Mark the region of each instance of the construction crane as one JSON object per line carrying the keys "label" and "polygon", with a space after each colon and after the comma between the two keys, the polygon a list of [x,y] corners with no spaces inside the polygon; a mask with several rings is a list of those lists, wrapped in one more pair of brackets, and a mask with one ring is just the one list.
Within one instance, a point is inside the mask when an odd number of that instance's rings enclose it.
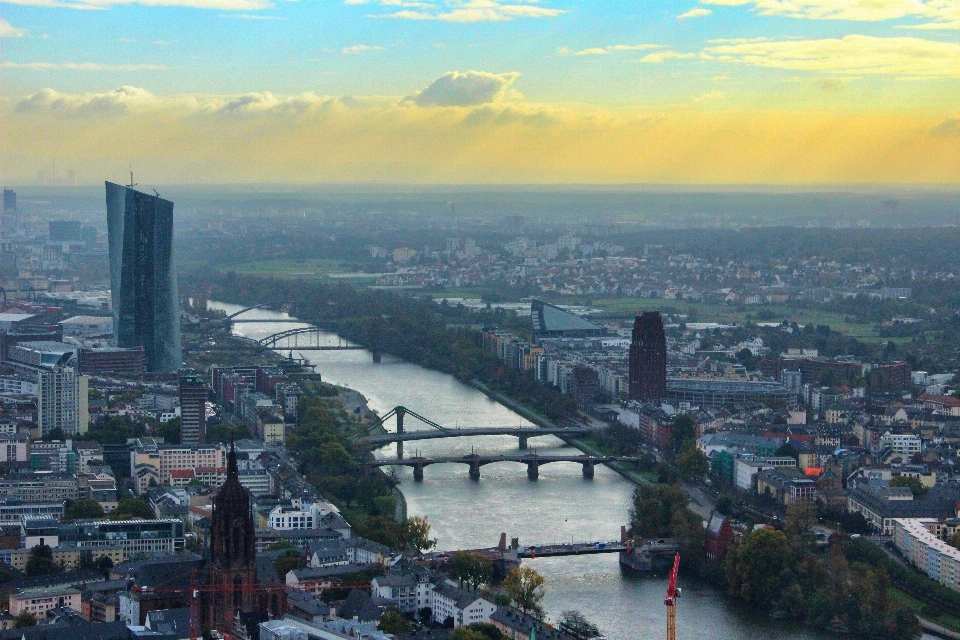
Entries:
{"label": "construction crane", "polygon": [[[198,640],[200,633],[199,597],[201,593],[231,593],[235,591],[235,587],[231,586],[222,587],[197,583],[197,570],[192,570],[190,576],[190,583],[189,587],[162,589],[133,587],[139,593],[162,595],[179,595],[189,597],[190,623],[190,640]],[[278,585],[259,585],[251,586],[243,585],[241,589],[248,588],[252,591],[260,593],[277,593],[285,591],[302,591],[313,594],[327,590],[352,589],[370,589],[370,583],[334,583],[321,587],[317,590],[288,586],[284,584]],[[224,633],[224,640],[235,640],[234,636]]]}
{"label": "construction crane", "polygon": [[676,640],[676,599],[680,597],[681,591],[676,585],[677,578],[681,554],[677,553],[674,561],[664,602],[667,608],[668,613],[667,628],[667,640]]}

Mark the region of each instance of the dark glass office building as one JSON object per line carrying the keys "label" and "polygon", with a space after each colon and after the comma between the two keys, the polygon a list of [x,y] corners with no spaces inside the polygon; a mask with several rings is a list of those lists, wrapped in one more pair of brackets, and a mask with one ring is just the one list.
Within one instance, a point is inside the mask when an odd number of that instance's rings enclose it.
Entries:
{"label": "dark glass office building", "polygon": [[635,318],[629,354],[629,399],[659,403],[666,395],[666,340],[664,326],[660,312],[646,312]]}
{"label": "dark glass office building", "polygon": [[177,279],[173,262],[173,203],[153,195],[142,193],[128,187],[106,182],[106,198],[115,344],[122,348],[143,347],[146,372],[174,372],[182,365]]}

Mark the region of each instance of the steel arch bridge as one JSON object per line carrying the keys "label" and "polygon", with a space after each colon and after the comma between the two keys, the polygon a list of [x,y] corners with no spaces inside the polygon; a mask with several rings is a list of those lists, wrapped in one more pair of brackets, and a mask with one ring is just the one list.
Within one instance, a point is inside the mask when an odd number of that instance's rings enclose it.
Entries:
{"label": "steel arch bridge", "polygon": [[362,350],[366,347],[350,343],[335,335],[335,340],[331,340],[331,334],[318,327],[300,327],[273,334],[257,341],[260,347],[281,350],[313,350],[317,351],[338,350]]}

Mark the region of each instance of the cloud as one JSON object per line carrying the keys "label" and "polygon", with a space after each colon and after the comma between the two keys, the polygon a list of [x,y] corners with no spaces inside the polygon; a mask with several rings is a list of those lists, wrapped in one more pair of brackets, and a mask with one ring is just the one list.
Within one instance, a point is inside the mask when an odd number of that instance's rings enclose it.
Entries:
{"label": "cloud", "polygon": [[960,137],[960,117],[955,118],[950,118],[940,123],[931,130],[931,134],[937,137]]}
{"label": "cloud", "polygon": [[922,25],[908,26],[904,28],[960,28],[960,3],[956,0],[701,0],[701,4],[732,6],[749,6],[760,15],[823,20],[874,21],[899,20],[908,18],[933,21]]}
{"label": "cloud", "polygon": [[508,21],[520,18],[545,18],[554,17],[564,14],[567,10],[555,9],[539,6],[539,0],[439,0],[431,2],[425,2],[402,0],[344,0],[347,5],[375,5],[388,8],[388,12],[371,14],[367,17],[412,20],[433,20],[460,23],[470,23],[494,21]]}
{"label": "cloud", "polygon": [[406,97],[403,102],[411,102],[421,107],[448,106],[466,107],[487,104],[502,99],[506,90],[520,74],[515,72],[499,74],[473,71],[468,71],[464,73],[450,72],[442,76],[421,91]]}
{"label": "cloud", "polygon": [[960,44],[907,37],[886,38],[858,35],[849,35],[839,39],[773,41],[720,45],[704,48],[703,56],[726,62],[769,68],[816,72],[840,75],[891,75],[914,78],[960,78]]}
{"label": "cloud", "polygon": [[49,88],[25,97],[16,103],[15,110],[22,113],[51,113],[59,115],[115,115],[134,110],[140,110],[158,105],[158,100],[154,94],[141,88],[130,86],[123,86],[109,92],[85,94],[65,94]]}
{"label": "cloud", "polygon": [[700,8],[693,8],[688,11],[677,16],[677,19],[683,19],[696,18],[708,16],[713,13],[710,9]]}
{"label": "cloud", "polygon": [[356,54],[371,51],[381,51],[385,49],[380,46],[360,44],[345,47],[341,49],[341,54],[347,55]]}
{"label": "cloud", "polygon": [[28,30],[13,27],[9,22],[1,18],[0,19],[0,38],[17,38],[26,36]]}
{"label": "cloud", "polygon": [[669,60],[684,59],[689,59],[697,57],[696,54],[690,53],[681,53],[670,50],[666,50],[662,51],[658,51],[647,55],[639,59],[639,63],[662,63]]}
{"label": "cloud", "polygon": [[86,62],[82,63],[72,63],[28,62],[24,63],[12,62],[3,62],[0,67],[8,69],[53,70],[94,71],[155,71],[168,69],[166,65],[144,64],[113,64]]}
{"label": "cloud", "polygon": [[[635,51],[657,49],[662,48],[663,45],[651,44],[638,44],[636,45],[613,45],[602,47],[597,47],[584,49],[574,52],[574,55],[580,56],[589,55],[604,55],[616,52],[625,51]],[[561,53],[566,53],[570,50],[565,48]]]}
{"label": "cloud", "polygon": [[0,0],[1,2],[26,6],[66,8],[81,10],[105,10],[117,5],[124,5],[137,4],[154,7],[161,6],[173,6],[226,11],[256,11],[273,7],[273,0]]}

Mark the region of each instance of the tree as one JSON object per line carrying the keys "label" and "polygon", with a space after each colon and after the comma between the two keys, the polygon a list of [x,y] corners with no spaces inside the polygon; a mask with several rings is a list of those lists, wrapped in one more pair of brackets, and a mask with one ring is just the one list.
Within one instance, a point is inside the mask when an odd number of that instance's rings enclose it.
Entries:
{"label": "tree", "polygon": [[504,579],[502,585],[505,592],[524,616],[529,612],[537,614],[543,609],[541,603],[545,594],[544,577],[532,568],[523,566],[510,571]]}
{"label": "tree", "polygon": [[104,514],[102,506],[96,501],[92,499],[83,499],[72,502],[67,508],[65,512],[66,519],[71,520],[90,518],[101,518]]}
{"label": "tree", "polygon": [[123,520],[135,518],[150,519],[155,519],[156,517],[154,510],[147,502],[141,499],[132,497],[128,497],[120,500],[116,509],[111,512],[108,517],[112,520]]}
{"label": "tree", "polygon": [[410,632],[414,629],[408,620],[396,609],[390,609],[381,616],[377,624],[377,628],[381,631],[387,634],[394,634]]}
{"label": "tree", "polygon": [[891,479],[889,486],[892,487],[904,487],[909,488],[915,497],[920,497],[926,495],[929,490],[927,487],[923,486],[920,480],[916,477],[898,476]]}
{"label": "tree", "polygon": [[31,550],[25,568],[25,573],[29,576],[35,576],[60,572],[60,567],[53,561],[53,552],[51,548],[44,544],[35,546]]}
{"label": "tree", "polygon": [[671,524],[674,512],[685,509],[690,500],[676,485],[659,485],[654,487],[643,485],[635,489],[630,516],[631,526],[635,536],[641,538],[657,538],[669,536],[671,532]]}
{"label": "tree", "polygon": [[454,630],[450,637],[453,640],[490,640],[490,637],[483,633],[466,626],[463,626]]}
{"label": "tree", "polygon": [[494,568],[492,560],[483,554],[467,551],[459,551],[453,554],[453,575],[464,584],[475,590],[482,584],[489,584],[493,577]]}
{"label": "tree", "polygon": [[180,444],[181,440],[181,417],[176,417],[165,422],[157,424],[154,430],[155,436],[163,438],[165,443],[170,444]]}
{"label": "tree", "polygon": [[402,537],[404,542],[412,549],[419,553],[433,548],[438,541],[434,538],[430,538],[430,526],[426,517],[415,516],[404,520],[402,527]]}
{"label": "tree", "polygon": [[683,450],[688,443],[693,442],[695,445],[696,435],[696,422],[693,417],[688,414],[680,414],[674,418],[672,423],[671,440],[674,452],[679,452]]}
{"label": "tree", "polygon": [[464,640],[456,634],[463,629],[479,635],[473,636],[465,636],[468,638],[476,638],[476,640],[500,640],[505,637],[497,627],[491,623],[476,623],[461,627],[452,634],[453,640]]}
{"label": "tree", "polygon": [[790,566],[792,555],[786,535],[782,532],[767,528],[762,528],[747,534],[739,545],[730,549],[726,561],[726,576],[730,594],[751,603],[766,607],[772,606],[780,594],[781,584],[780,577],[782,572]]}
{"label": "tree", "polygon": [[35,626],[37,622],[35,615],[28,611],[23,611],[14,617],[14,628],[18,629]]}
{"label": "tree", "polygon": [[723,515],[731,515],[733,512],[735,504],[732,495],[724,493],[717,498],[716,505],[716,510]]}
{"label": "tree", "polygon": [[274,562],[274,566],[279,576],[282,578],[291,570],[303,568],[305,562],[303,554],[298,549],[286,549]]}
{"label": "tree", "polygon": [[787,507],[784,531],[794,551],[800,551],[814,542],[813,528],[818,522],[818,518],[816,506],[809,502],[793,503]]}
{"label": "tree", "polygon": [[574,635],[583,638],[592,638],[600,635],[599,629],[585,618],[579,611],[573,610],[569,610],[562,613],[559,625],[561,629],[568,631]]}
{"label": "tree", "polygon": [[677,457],[676,462],[679,471],[682,476],[687,479],[695,479],[702,478],[709,470],[709,462],[705,454],[692,442],[688,441],[685,447]]}

